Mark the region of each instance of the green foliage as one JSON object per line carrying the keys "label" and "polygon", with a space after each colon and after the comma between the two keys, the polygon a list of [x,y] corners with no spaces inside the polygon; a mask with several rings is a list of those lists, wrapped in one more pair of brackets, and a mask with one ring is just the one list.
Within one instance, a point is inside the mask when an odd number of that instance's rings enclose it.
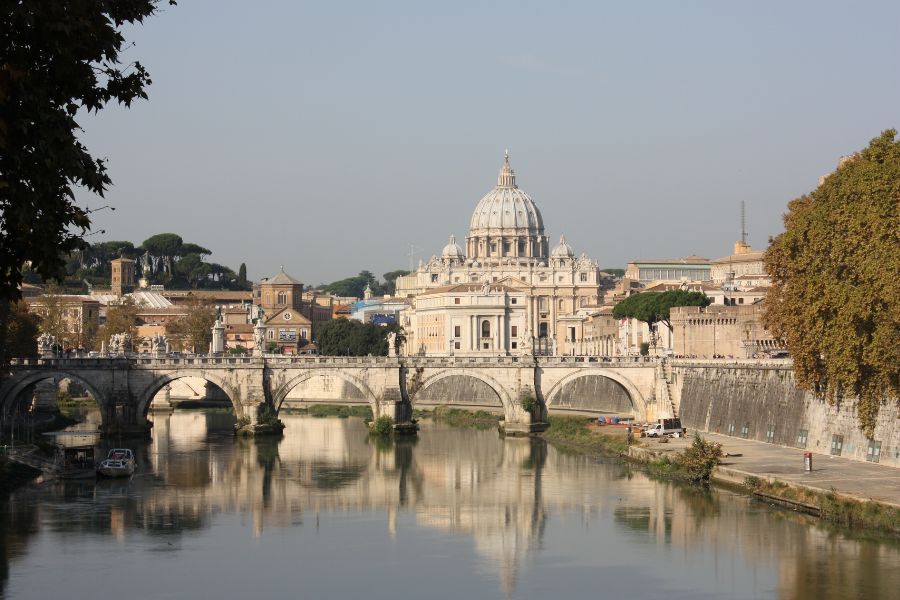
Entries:
{"label": "green foliage", "polygon": [[615,277],[619,278],[624,277],[625,273],[625,269],[619,268],[602,268],[601,271],[609,274]]}
{"label": "green foliage", "polygon": [[852,395],[858,397],[857,413],[860,429],[872,436],[880,405],[889,397],[900,398],[900,344],[896,343],[900,324],[900,253],[900,142],[895,141],[896,130],[887,130],[823,181],[814,192],[791,201],[784,219],[785,231],[774,239],[765,256],[766,268],[774,283],[766,302],[765,324],[774,335],[785,340],[794,362],[797,384],[833,402]]}
{"label": "green foliage", "polygon": [[708,483],[712,473],[723,454],[721,444],[705,441],[697,432],[691,446],[676,456],[674,461],[683,477],[692,483]]}
{"label": "green foliage", "polygon": [[386,415],[382,415],[373,422],[370,429],[372,435],[385,438],[393,436],[394,428],[394,421],[392,417]]}
{"label": "green foliage", "polygon": [[383,275],[384,283],[379,282],[370,271],[364,270],[354,277],[347,278],[319,286],[320,290],[339,296],[362,298],[366,287],[370,287],[372,294],[376,297],[394,293],[396,278],[410,272],[405,270],[397,270],[388,272]]}
{"label": "green foliage", "polygon": [[[0,214],[0,301],[18,300],[23,266],[27,262],[44,280],[64,278],[65,256],[83,246],[82,236],[91,228],[90,210],[75,201],[77,188],[101,197],[111,182],[104,160],[92,157],[77,136],[81,128],[75,118],[79,113],[98,112],[110,102],[128,106],[136,99],[147,97],[143,88],[150,83],[148,72],[139,62],[131,62],[123,68],[119,53],[130,46],[121,31],[155,13],[157,2],[153,0],[108,0],[104,2],[6,2],[0,14],[0,129]],[[0,346],[5,335],[4,324],[0,322]]]}
{"label": "green foliage", "polygon": [[107,309],[107,314],[105,323],[100,329],[94,343],[94,347],[97,351],[105,340],[108,342],[110,337],[114,334],[125,333],[133,334],[135,327],[139,324],[138,313],[138,308],[134,302],[130,297],[125,297],[121,303],[117,305],[111,306]]}
{"label": "green foliage", "polygon": [[341,318],[324,322],[319,327],[317,334],[317,341],[320,354],[334,356],[342,355],[359,356],[386,356],[388,352],[387,343],[387,333],[399,331],[399,326],[395,324],[384,326]]}
{"label": "green foliage", "polygon": [[245,355],[249,353],[249,351],[246,347],[239,345],[229,349],[228,353],[232,355]]}
{"label": "green foliage", "polygon": [[247,269],[246,264],[242,262],[239,267],[237,279],[238,284],[242,286],[247,286],[248,282],[247,277]]}
{"label": "green foliage", "polygon": [[10,358],[29,358],[37,356],[36,341],[39,331],[40,318],[29,311],[27,304],[23,301],[6,303],[4,308],[7,313],[5,319],[8,325],[5,345],[0,343],[0,364],[7,364]]}
{"label": "green foliage", "polygon": [[276,425],[279,421],[275,410],[270,405],[264,405],[259,411],[257,422],[260,425]]}
{"label": "green foliage", "polygon": [[639,351],[641,356],[647,356],[649,355],[650,343],[648,342],[641,342]]}
{"label": "green foliage", "polygon": [[520,405],[524,411],[528,413],[533,415],[535,409],[537,405],[536,399],[531,395],[525,395],[520,401]]}
{"label": "green foliage", "polygon": [[319,418],[324,417],[332,417],[347,418],[351,416],[362,417],[367,420],[371,420],[373,416],[371,407],[367,405],[356,405],[352,406],[328,404],[314,404],[308,407],[308,415]]}
{"label": "green foliage", "polygon": [[593,452],[623,454],[627,452],[628,445],[624,433],[624,429],[614,431],[623,435],[610,435],[593,431],[588,427],[593,420],[589,417],[567,416],[550,416],[549,421],[549,427],[542,436],[549,441],[576,447]]}
{"label": "green foliage", "polygon": [[674,307],[687,306],[708,306],[712,301],[703,292],[693,292],[685,290],[671,290],[664,292],[644,292],[630,296],[617,304],[613,309],[613,315],[616,319],[633,318],[645,322],[653,329],[657,323],[662,322],[671,330],[670,315],[670,309]]}
{"label": "green foliage", "polygon": [[752,490],[756,490],[762,485],[762,481],[759,477],[750,475],[746,477],[744,481],[744,486]]}

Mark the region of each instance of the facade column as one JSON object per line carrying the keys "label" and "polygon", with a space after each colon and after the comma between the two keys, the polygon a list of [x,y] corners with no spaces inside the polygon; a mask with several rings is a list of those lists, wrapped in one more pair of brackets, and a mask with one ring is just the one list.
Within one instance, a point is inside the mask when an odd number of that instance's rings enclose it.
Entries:
{"label": "facade column", "polygon": [[500,315],[496,315],[496,322],[497,330],[496,337],[497,341],[496,344],[498,351],[503,352],[505,350],[503,342],[504,336],[502,326],[502,318]]}

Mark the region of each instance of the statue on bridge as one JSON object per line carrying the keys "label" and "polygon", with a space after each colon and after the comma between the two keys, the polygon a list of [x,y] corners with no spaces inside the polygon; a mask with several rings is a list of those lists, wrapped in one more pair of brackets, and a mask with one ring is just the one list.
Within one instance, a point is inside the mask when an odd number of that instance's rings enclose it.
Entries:
{"label": "statue on bridge", "polygon": [[155,356],[160,357],[165,356],[168,352],[168,343],[166,337],[157,332],[152,339],[152,349]]}
{"label": "statue on bridge", "polygon": [[387,347],[388,357],[397,357],[397,351],[396,340],[397,336],[395,332],[389,332],[387,335]]}
{"label": "statue on bridge", "polygon": [[41,358],[54,358],[54,348],[56,344],[55,338],[47,333],[44,333],[37,338],[37,350]]}

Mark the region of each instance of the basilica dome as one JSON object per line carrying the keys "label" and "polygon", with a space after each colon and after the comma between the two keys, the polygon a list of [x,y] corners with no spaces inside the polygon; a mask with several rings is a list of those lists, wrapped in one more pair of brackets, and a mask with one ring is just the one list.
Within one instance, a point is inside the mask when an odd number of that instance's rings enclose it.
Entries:
{"label": "basilica dome", "polygon": [[507,152],[495,187],[482,198],[476,207],[471,219],[469,235],[467,239],[467,253],[469,257],[488,260],[501,258],[546,259],[548,246],[541,214],[531,197],[516,185],[515,174],[510,165]]}
{"label": "basilica dome", "polygon": [[450,235],[449,242],[444,248],[442,252],[442,257],[446,259],[458,259],[460,260],[465,258],[462,248],[456,243],[455,235]]}
{"label": "basilica dome", "polygon": [[552,251],[551,258],[572,258],[574,255],[574,251],[572,247],[567,243],[564,235],[561,235],[559,243]]}

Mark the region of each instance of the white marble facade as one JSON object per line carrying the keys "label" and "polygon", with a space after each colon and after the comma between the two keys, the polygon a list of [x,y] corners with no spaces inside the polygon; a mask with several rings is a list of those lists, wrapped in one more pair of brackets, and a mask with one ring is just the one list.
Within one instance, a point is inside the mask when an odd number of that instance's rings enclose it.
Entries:
{"label": "white marble facade", "polygon": [[[398,295],[417,297],[414,305],[404,316],[408,337],[407,352],[446,355],[456,350],[455,343],[460,342],[459,351],[469,353],[522,354],[522,343],[517,338],[529,332],[528,351],[533,347],[564,353],[582,340],[572,340],[572,321],[589,306],[597,306],[601,299],[601,273],[597,263],[583,254],[577,257],[564,237],[551,249],[541,213],[532,198],[518,186],[507,153],[495,187],[479,201],[472,216],[464,250],[452,235],[440,255],[420,264],[415,272],[398,280]],[[423,339],[419,330],[426,318],[441,322],[445,328],[458,321],[466,332],[465,323],[481,315],[471,313],[472,304],[446,304],[446,298],[456,298],[454,288],[465,298],[464,290],[476,291],[487,282],[493,291],[486,295],[499,315],[504,315],[499,326],[506,337],[488,343],[465,337],[458,340],[444,333],[442,341]],[[503,304],[514,297],[518,299],[516,305]],[[516,327],[516,336],[509,335],[512,327]]]}

